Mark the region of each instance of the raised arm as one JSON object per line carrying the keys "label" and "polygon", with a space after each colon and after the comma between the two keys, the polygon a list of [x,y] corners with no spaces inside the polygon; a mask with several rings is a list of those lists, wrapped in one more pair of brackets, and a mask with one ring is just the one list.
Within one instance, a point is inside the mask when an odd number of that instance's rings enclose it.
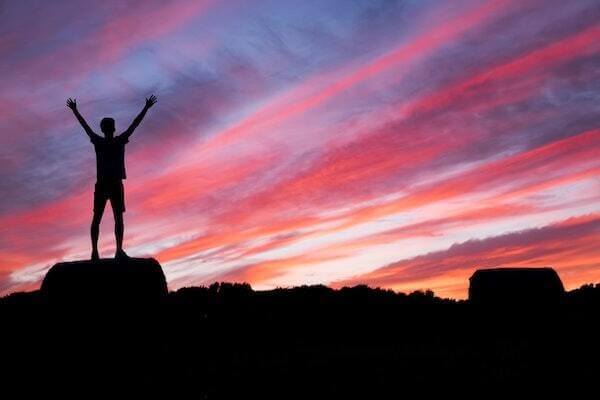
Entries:
{"label": "raised arm", "polygon": [[67,107],[69,107],[73,112],[75,116],[81,125],[84,129],[86,133],[90,138],[92,140],[96,135],[79,112],[77,108],[76,99],[73,99],[69,98],[66,103]]}
{"label": "raised arm", "polygon": [[131,124],[127,129],[122,135],[128,138],[134,131],[141,122],[149,109],[157,102],[156,96],[152,95],[148,98],[146,98],[146,102],[142,110],[136,117]]}

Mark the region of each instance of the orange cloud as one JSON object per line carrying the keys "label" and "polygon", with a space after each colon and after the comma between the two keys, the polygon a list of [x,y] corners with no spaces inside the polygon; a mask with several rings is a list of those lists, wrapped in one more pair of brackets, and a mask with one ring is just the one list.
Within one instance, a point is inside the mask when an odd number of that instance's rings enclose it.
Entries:
{"label": "orange cloud", "polygon": [[[489,163],[450,178],[421,187],[417,187],[401,198],[381,204],[359,208],[337,216],[323,218],[304,216],[277,221],[272,201],[262,196],[241,205],[213,222],[218,226],[222,226],[223,230],[182,243],[162,251],[158,256],[162,261],[173,260],[215,247],[245,242],[273,234],[280,234],[326,222],[339,221],[337,226],[310,233],[310,235],[321,235],[341,230],[393,214],[455,197],[487,190],[497,191],[510,182],[509,191],[496,200],[509,200],[528,192],[528,187],[534,186],[540,189],[555,186],[573,180],[586,178],[599,169],[592,164],[598,159],[596,149],[600,140],[600,130],[586,132],[537,148]],[[264,218],[257,228],[241,230],[240,225],[249,214],[266,218],[271,217],[271,221],[265,225]],[[509,213],[518,211],[512,206],[499,206],[495,210],[492,205],[486,212]],[[290,191],[281,196],[282,202],[287,198],[294,198],[294,192]],[[461,217],[466,220],[478,218],[474,213],[467,213]],[[425,225],[412,227],[423,233],[429,228]],[[592,165],[577,172],[578,165],[586,165],[586,161]]]}
{"label": "orange cloud", "polygon": [[[597,169],[598,159],[598,149],[600,145],[600,129],[585,132],[521,153],[488,163],[452,178],[420,188],[416,188],[409,194],[393,202],[380,206],[366,207],[350,216],[346,226],[349,226],[419,206],[440,201],[472,192],[492,189],[505,184],[510,184],[512,190],[518,187],[524,188],[540,181],[545,181],[554,176],[573,173],[573,168],[577,168],[583,165],[588,171]],[[590,164],[596,164],[596,168],[590,168]]]}
{"label": "orange cloud", "polygon": [[[397,262],[363,275],[348,280],[337,282],[335,286],[355,285],[361,283],[403,290],[436,288],[438,280],[442,286],[452,271],[464,278],[478,268],[505,266],[552,266],[558,270],[568,288],[573,288],[591,278],[595,280],[599,278],[600,256],[600,248],[594,245],[600,238],[600,213],[572,218],[540,228],[528,229],[483,239],[475,239],[451,246],[448,250],[439,251]],[[451,288],[444,288],[455,293],[460,292],[465,296],[468,283],[467,279],[462,279]],[[595,271],[591,274],[587,274],[584,278],[569,274],[573,269]],[[424,287],[422,282],[428,282],[429,286]]]}

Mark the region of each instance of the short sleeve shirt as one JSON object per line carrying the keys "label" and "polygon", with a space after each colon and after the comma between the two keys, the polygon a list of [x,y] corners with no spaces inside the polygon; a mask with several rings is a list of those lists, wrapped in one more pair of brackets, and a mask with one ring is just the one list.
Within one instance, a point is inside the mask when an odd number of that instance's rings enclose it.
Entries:
{"label": "short sleeve shirt", "polygon": [[125,144],[129,142],[127,136],[122,134],[110,139],[105,138],[95,134],[90,138],[94,146],[96,154],[97,177],[97,181],[105,181],[126,179],[126,175],[124,158],[125,150]]}

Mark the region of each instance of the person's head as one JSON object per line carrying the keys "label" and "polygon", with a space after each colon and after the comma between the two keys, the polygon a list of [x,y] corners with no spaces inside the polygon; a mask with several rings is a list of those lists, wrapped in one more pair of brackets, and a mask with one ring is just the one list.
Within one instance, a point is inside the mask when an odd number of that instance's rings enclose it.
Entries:
{"label": "person's head", "polygon": [[104,134],[106,138],[112,138],[115,131],[115,120],[112,118],[106,117],[101,120],[100,125],[101,130]]}

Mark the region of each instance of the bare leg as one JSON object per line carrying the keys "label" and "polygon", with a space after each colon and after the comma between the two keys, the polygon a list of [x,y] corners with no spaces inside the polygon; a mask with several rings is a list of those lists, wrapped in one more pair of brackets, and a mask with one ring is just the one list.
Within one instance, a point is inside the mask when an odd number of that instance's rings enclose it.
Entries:
{"label": "bare leg", "polygon": [[123,214],[115,212],[114,214],[115,226],[116,249],[117,253],[121,251],[122,251],[122,247],[124,230],[123,218]]}
{"label": "bare leg", "polygon": [[123,212],[116,212],[115,213],[113,209],[115,223],[115,227],[116,249],[116,258],[123,257],[127,257],[126,253],[123,250],[124,223],[123,222]]}
{"label": "bare leg", "polygon": [[94,260],[99,260],[98,246],[99,228],[103,213],[104,209],[103,207],[102,209],[95,211],[93,217],[90,231],[91,233],[92,248],[92,252],[91,259]]}

